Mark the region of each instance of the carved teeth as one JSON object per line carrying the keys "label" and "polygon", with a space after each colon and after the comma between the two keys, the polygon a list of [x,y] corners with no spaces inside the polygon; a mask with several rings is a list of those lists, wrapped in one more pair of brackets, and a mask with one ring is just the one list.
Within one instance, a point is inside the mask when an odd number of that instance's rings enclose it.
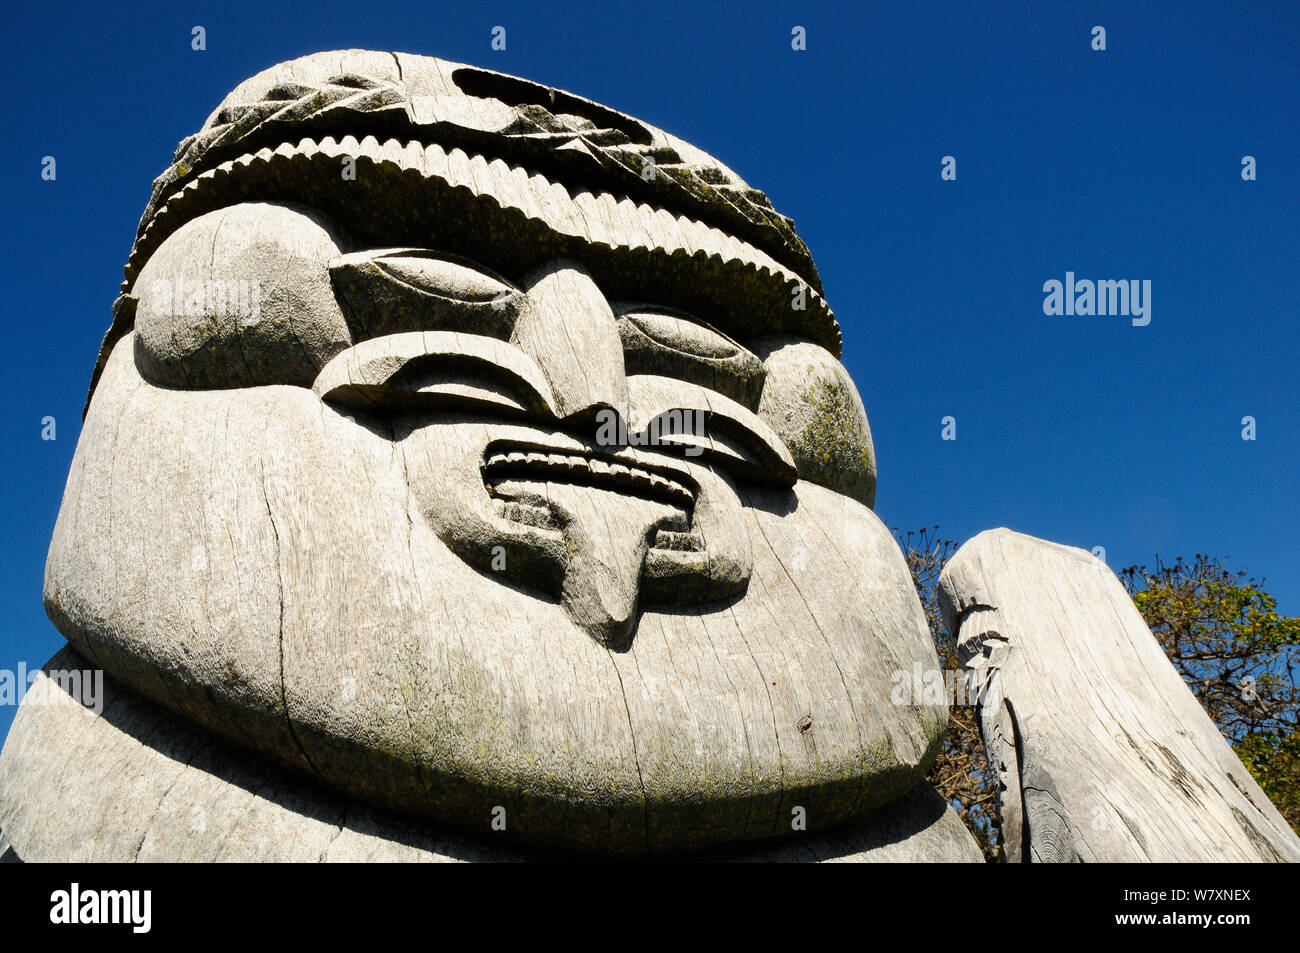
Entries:
{"label": "carved teeth", "polygon": [[697,533],[691,532],[679,532],[660,528],[656,533],[653,544],[654,548],[667,550],[682,551],[701,551],[703,547],[703,541]]}
{"label": "carved teeth", "polygon": [[[536,473],[535,480],[558,479],[565,481],[587,477],[607,481],[641,492],[650,491],[669,499],[685,508],[689,508],[694,501],[694,492],[683,483],[647,469],[632,461],[610,460],[562,452],[523,450],[491,452],[484,458],[484,470],[489,471],[503,468],[520,469]],[[493,481],[485,471],[485,477],[490,485]],[[548,471],[554,472],[556,477],[548,477]]]}
{"label": "carved teeth", "polygon": [[554,521],[549,510],[545,507],[512,500],[505,501],[497,500],[497,511],[498,515],[510,521],[542,528],[549,528],[553,526]]}

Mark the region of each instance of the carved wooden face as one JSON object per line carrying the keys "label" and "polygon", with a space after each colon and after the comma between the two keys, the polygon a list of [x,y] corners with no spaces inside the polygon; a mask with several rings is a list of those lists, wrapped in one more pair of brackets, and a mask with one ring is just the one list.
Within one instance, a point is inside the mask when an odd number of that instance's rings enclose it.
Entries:
{"label": "carved wooden face", "polygon": [[[113,347],[93,396],[51,550],[45,596],[52,619],[76,646],[143,693],[223,735],[371,802],[477,829],[495,806],[505,805],[513,833],[534,842],[620,853],[702,848],[781,835],[797,805],[820,827],[848,821],[899,795],[917,781],[947,722],[942,707],[890,704],[898,673],[935,660],[902,554],[870,508],[876,477],[865,413],[848,374],[828,350],[794,334],[727,335],[666,270],[656,278],[632,249],[572,241],[526,260],[476,240],[475,255],[379,242],[327,208],[247,198],[193,216],[158,241],[133,282],[134,328]],[[646,208],[644,230],[653,238],[662,220]]]}
{"label": "carved wooden face", "polygon": [[312,387],[324,401],[389,420],[421,512],[447,547],[486,573],[557,597],[572,621],[602,644],[626,649],[635,629],[638,606],[715,604],[745,592],[754,563],[734,481],[741,479],[782,488],[794,484],[795,467],[779,436],[755,414],[764,366],[753,353],[700,321],[653,305],[611,305],[593,275],[577,260],[552,260],[522,277],[518,288],[475,265],[415,249],[349,255],[333,264],[336,283],[374,325],[389,330],[333,358]]}

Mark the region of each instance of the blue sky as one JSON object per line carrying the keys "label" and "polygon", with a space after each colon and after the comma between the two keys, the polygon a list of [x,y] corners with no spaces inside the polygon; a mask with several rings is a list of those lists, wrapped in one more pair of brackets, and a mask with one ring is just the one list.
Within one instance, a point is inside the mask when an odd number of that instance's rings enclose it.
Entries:
{"label": "blue sky", "polygon": [[[844,330],[846,362],[868,407],[880,469],[877,511],[891,527],[935,526],[957,541],[999,524],[1076,546],[1104,546],[1112,568],[1206,551],[1264,578],[1285,613],[1300,614],[1300,497],[1296,322],[1300,292],[1299,3],[1140,3],[638,4],[424,3],[207,3],[99,8],[29,3],[11,9],[1,43],[11,90],[3,105],[7,145],[0,153],[5,254],[4,453],[0,668],[42,664],[62,643],[40,606],[43,563],[79,429],[82,401],[136,224],[155,177],[231,86],[264,67],[308,52],[349,46],[439,55],[567,88],[655,123],[717,155],[798,222]],[[1126,317],[1044,316],[1042,284],[1071,270],[1080,278],[1138,278],[1152,281],[1151,324],[1134,328]],[[1242,156],[1256,156],[1258,181],[1241,180]],[[957,180],[940,181],[942,156],[957,158]],[[41,181],[41,157],[56,156],[57,180]],[[507,27],[507,50],[489,49],[494,25]],[[1092,26],[1107,28],[1106,52],[1090,49]],[[207,50],[190,49],[192,26],[206,27]],[[791,50],[792,26],[807,28],[807,50]],[[1257,419],[1257,440],[1241,440],[1243,416]],[[57,418],[57,440],[41,440],[43,417]],[[940,440],[943,417],[955,417],[957,440]],[[0,707],[0,735],[13,712]]]}

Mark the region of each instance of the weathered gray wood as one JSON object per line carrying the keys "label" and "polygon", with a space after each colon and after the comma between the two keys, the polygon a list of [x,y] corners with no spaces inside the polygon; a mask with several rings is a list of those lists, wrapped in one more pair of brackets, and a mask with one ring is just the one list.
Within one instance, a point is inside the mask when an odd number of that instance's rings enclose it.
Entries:
{"label": "weathered gray wood", "polygon": [[[508,422],[442,421],[402,435],[353,423],[301,387],[193,391],[161,390],[139,379],[126,338],[105,371],[82,436],[47,568],[47,604],[57,625],[92,661],[197,723],[359,797],[436,817],[478,817],[486,800],[524,799],[519,818],[541,837],[596,835],[610,845],[644,843],[647,816],[660,843],[715,837],[740,841],[782,830],[795,803],[808,805],[813,829],[831,817],[844,822],[896,798],[918,780],[947,720],[941,705],[888,705],[894,672],[935,662],[902,557],[884,525],[863,505],[803,480],[790,490],[730,487],[724,478],[681,456],[676,463],[699,479],[695,524],[707,533],[704,562],[749,568],[744,598],[720,606],[647,602],[628,650],[610,654],[545,587],[545,577],[510,552],[499,579],[465,561],[449,545],[510,544],[482,486],[483,447],[493,440],[539,441],[568,448],[565,435]],[[659,596],[667,601],[680,585],[660,582]]]}
{"label": "weathered gray wood", "polygon": [[1000,529],[984,532],[962,546],[940,577],[941,604],[968,670],[989,687],[979,714],[986,751],[999,776],[1006,855],[1010,861],[1300,861],[1300,841],[1260,790],[1164,654],[1117,578],[1102,562],[1087,552]]}
{"label": "weathered gray wood", "polygon": [[[733,850],[783,837],[799,842],[861,823],[860,849],[916,859],[969,856],[974,842],[919,787],[948,721],[942,702],[890,703],[895,673],[935,665],[935,653],[901,552],[871,506],[876,470],[865,408],[838,357],[839,333],[808,251],[767,199],[715,159],[658,129],[562,91],[426,57],[336,50],[272,67],[234,90],[155,182],[103,348],[46,566],[45,601],[50,618],[88,662],[214,739],[376,811],[392,810],[444,830],[474,831],[497,805],[507,810],[512,837],[529,848],[633,856]],[[135,774],[105,794],[102,759],[32,765],[39,750],[92,749],[93,729],[27,714],[0,758],[0,776],[44,775],[40,786],[8,785],[0,796],[8,833],[18,839],[41,791],[75,791],[107,844],[130,844],[130,817],[154,818],[157,791]],[[219,768],[174,779],[195,798],[243,806],[239,783]],[[249,804],[229,839],[295,837],[292,819]],[[331,821],[300,834],[308,856],[337,829]],[[145,718],[161,751],[176,728]],[[187,842],[158,841],[156,856],[191,850]],[[73,850],[56,838],[41,856]]]}
{"label": "weathered gray wood", "polygon": [[[327,791],[249,757],[200,732],[111,680],[106,681],[103,713],[93,718],[69,697],[56,704],[36,704],[34,699],[62,697],[43,672],[29,701],[20,706],[0,767],[0,852],[0,861],[19,858],[29,862],[505,862],[539,860],[553,856],[523,849],[512,832],[513,818],[507,811],[504,830],[493,829],[491,812],[485,809],[470,835],[402,819]],[[924,784],[852,828],[823,835],[808,834],[788,843],[722,855],[721,860],[772,862],[894,862],[924,858],[932,862],[980,862],[982,858],[966,830],[933,789]],[[66,649],[48,663],[46,670],[79,670],[88,663]]]}

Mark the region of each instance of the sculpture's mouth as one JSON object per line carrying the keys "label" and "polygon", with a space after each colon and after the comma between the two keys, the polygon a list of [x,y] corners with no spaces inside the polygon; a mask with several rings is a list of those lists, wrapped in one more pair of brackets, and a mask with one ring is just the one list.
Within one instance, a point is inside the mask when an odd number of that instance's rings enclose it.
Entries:
{"label": "sculpture's mouth", "polygon": [[631,458],[517,443],[496,442],[485,451],[483,468],[485,484],[490,488],[511,481],[535,481],[580,484],[610,489],[689,508],[693,505],[697,488],[690,477],[666,465],[652,466]]}
{"label": "sculpture's mouth", "polygon": [[563,529],[568,519],[563,499],[571,495],[569,488],[583,488],[638,499],[655,508],[660,515],[650,542],[651,548],[687,551],[703,549],[703,541],[690,525],[700,485],[683,469],[673,466],[670,460],[651,463],[626,451],[615,456],[592,450],[554,447],[519,441],[495,441],[486,448],[482,466],[483,480],[499,516],[509,521],[543,529]]}

